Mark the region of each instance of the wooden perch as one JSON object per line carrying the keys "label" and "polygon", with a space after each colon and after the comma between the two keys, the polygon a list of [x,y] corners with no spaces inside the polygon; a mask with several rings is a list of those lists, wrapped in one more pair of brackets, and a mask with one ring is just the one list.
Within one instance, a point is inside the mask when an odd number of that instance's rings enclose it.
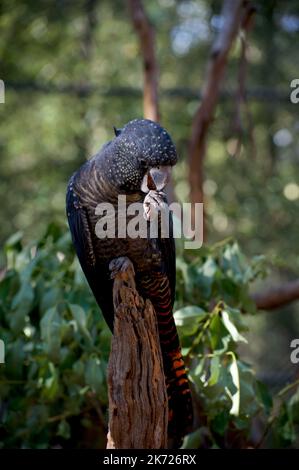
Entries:
{"label": "wooden perch", "polygon": [[113,292],[115,316],[114,323],[114,333],[108,367],[109,421],[109,428],[107,448],[112,449],[167,449],[168,404],[161,351],[155,311],[149,299],[144,301],[137,291],[135,285],[133,268],[117,274],[114,281]]}

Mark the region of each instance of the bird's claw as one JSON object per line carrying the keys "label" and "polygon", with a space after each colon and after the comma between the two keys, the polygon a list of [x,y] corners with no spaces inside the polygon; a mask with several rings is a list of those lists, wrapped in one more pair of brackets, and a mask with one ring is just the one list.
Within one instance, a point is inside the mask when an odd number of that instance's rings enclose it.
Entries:
{"label": "bird's claw", "polygon": [[118,276],[122,278],[126,278],[130,275],[134,276],[135,274],[133,263],[131,262],[129,258],[124,256],[125,257],[119,257],[114,259],[109,263],[110,277],[112,279],[116,278],[116,276]]}
{"label": "bird's claw", "polygon": [[145,198],[143,203],[144,211],[144,218],[149,221],[153,220],[157,217],[158,213],[164,210],[168,207],[167,203],[166,194],[161,191],[150,190],[147,194]]}

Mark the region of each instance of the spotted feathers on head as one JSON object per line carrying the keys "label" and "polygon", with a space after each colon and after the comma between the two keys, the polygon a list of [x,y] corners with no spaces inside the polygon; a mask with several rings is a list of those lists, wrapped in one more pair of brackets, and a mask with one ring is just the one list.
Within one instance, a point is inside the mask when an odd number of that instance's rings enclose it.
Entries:
{"label": "spotted feathers on head", "polygon": [[105,147],[109,152],[109,156],[105,164],[113,182],[121,191],[136,191],[140,189],[142,179],[148,169],[159,166],[172,166],[176,164],[177,160],[177,154],[175,146],[170,136],[166,130],[156,122],[146,119],[134,119],[126,124],[120,129],[114,127],[115,137],[109,147]]}

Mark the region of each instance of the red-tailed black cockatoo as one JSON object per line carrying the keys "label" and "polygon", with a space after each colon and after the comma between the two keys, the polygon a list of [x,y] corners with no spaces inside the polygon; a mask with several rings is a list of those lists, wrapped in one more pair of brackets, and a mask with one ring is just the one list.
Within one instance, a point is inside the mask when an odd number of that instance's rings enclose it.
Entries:
{"label": "red-tailed black cockatoo", "polygon": [[171,224],[169,237],[161,237],[161,233],[155,238],[143,238],[117,237],[117,229],[115,238],[98,238],[95,232],[95,227],[99,218],[95,212],[97,205],[102,202],[108,202],[115,206],[117,219],[118,195],[126,195],[126,204],[137,202],[143,203],[150,193],[158,201],[162,198],[166,200],[163,190],[167,183],[170,169],[177,161],[176,149],[168,133],[157,123],[144,119],[135,119],[127,124],[121,129],[115,129],[115,138],[103,146],[101,150],[81,167],[71,178],[67,190],[67,215],[73,242],[81,265],[93,293],[109,327],[113,332],[113,271],[131,262],[135,272],[136,287],[140,295],[151,300],[156,312],[169,402],[169,421],[168,432],[169,438],[177,442],[189,431],[192,423],[192,406],[191,395],[183,361],[177,332],[173,317],[173,306],[175,295],[175,246],[172,230],[172,221],[170,215]]}

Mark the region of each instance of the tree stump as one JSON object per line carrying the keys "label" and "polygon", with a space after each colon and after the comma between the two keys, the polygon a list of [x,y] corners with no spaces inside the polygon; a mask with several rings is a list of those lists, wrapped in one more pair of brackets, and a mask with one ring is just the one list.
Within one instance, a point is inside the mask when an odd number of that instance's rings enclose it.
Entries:
{"label": "tree stump", "polygon": [[163,369],[163,364],[155,311],[149,299],[144,300],[137,292],[134,277],[133,265],[131,269],[117,273],[114,280],[113,295],[115,316],[114,321],[114,331],[108,367],[109,423],[107,449],[158,449],[167,448],[168,404],[167,393]]}

